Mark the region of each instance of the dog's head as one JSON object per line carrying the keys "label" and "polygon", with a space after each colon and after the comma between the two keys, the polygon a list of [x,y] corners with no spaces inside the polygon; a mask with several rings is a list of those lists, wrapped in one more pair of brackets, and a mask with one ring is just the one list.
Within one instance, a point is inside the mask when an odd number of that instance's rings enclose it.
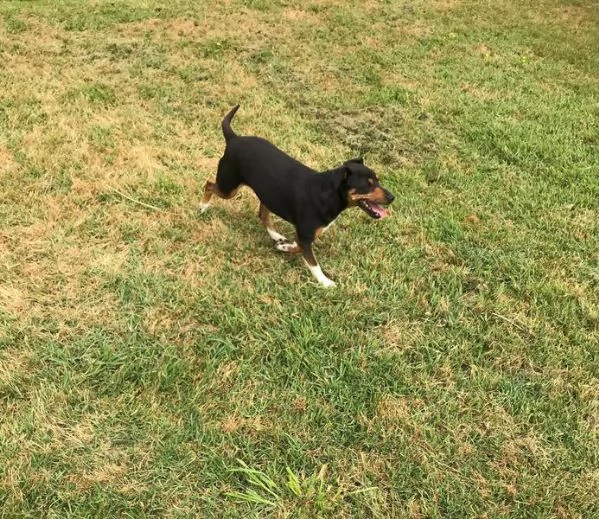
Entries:
{"label": "dog's head", "polygon": [[381,186],[378,179],[373,171],[363,164],[363,158],[356,158],[345,162],[342,167],[345,177],[344,187],[346,191],[348,207],[358,206],[372,218],[379,219],[387,217],[389,213],[383,206],[393,202],[394,196],[387,190]]}

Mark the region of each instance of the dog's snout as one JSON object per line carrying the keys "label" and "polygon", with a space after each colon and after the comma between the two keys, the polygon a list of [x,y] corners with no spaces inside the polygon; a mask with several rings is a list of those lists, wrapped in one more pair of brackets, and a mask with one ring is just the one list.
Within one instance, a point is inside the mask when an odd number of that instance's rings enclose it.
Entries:
{"label": "dog's snout", "polygon": [[395,198],[393,194],[386,190],[385,189],[386,200],[387,198],[387,203],[390,204],[394,201]]}

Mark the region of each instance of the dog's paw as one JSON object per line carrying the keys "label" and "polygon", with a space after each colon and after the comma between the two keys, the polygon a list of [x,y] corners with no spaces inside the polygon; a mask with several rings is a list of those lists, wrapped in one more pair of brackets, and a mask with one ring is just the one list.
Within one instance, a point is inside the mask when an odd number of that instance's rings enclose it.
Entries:
{"label": "dog's paw", "polygon": [[201,214],[205,213],[210,206],[210,203],[200,203],[198,207],[198,212]]}
{"label": "dog's paw", "polygon": [[275,243],[275,248],[280,251],[285,252],[295,252],[298,250],[298,246],[296,242],[290,242],[282,240],[280,240]]}
{"label": "dog's paw", "polygon": [[267,227],[267,231],[272,240],[276,242],[277,244],[280,242],[288,242],[287,238],[273,229]]}
{"label": "dog's paw", "polygon": [[310,265],[306,262],[307,265],[310,271],[318,283],[322,286],[326,288],[335,287],[335,282],[330,279],[322,272],[321,268],[318,264],[314,265]]}
{"label": "dog's paw", "polygon": [[330,279],[325,277],[324,279],[319,280],[319,282],[323,287],[328,288],[332,288],[336,286],[336,283]]}

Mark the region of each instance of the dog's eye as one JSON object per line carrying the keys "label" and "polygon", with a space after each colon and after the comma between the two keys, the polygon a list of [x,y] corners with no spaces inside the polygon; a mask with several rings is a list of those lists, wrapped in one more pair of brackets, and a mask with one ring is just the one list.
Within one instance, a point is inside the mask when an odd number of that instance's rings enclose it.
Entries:
{"label": "dog's eye", "polygon": [[368,179],[368,184],[371,186],[375,185],[374,184],[374,180],[371,178]]}

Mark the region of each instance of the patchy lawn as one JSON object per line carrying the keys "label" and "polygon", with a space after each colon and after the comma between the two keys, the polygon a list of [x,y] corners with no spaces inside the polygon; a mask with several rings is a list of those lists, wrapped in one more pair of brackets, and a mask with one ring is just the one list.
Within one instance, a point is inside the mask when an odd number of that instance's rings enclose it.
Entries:
{"label": "patchy lawn", "polygon": [[[0,3],[0,397],[0,502],[3,517],[357,517],[544,517],[585,518],[598,515],[599,461],[599,132],[597,44],[599,21],[595,2],[343,1],[339,0],[187,2],[42,1]],[[316,246],[317,258],[339,286],[331,291],[317,286],[299,258],[278,254],[258,220],[256,198],[247,189],[231,201],[218,201],[201,217],[196,210],[205,180],[213,177],[223,145],[220,118],[236,103],[242,104],[233,126],[239,134],[260,134],[310,166],[325,170],[361,153],[396,197],[391,218],[376,223],[359,211],[347,211]]]}

